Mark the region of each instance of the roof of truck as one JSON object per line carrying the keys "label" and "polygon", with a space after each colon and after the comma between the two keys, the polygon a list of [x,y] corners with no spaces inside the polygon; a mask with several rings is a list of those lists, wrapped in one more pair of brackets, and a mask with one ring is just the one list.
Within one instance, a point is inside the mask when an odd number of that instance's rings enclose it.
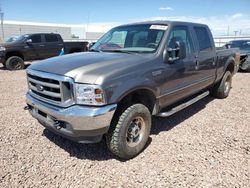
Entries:
{"label": "roof of truck", "polygon": [[[152,24],[167,25],[173,25],[177,24],[180,25],[189,25],[202,26],[206,26],[207,28],[207,25],[198,23],[186,22],[178,21],[162,20],[157,20],[153,21],[148,21],[138,22],[132,23],[121,25],[122,26],[140,25],[145,24]],[[118,27],[120,27],[119,25]]]}

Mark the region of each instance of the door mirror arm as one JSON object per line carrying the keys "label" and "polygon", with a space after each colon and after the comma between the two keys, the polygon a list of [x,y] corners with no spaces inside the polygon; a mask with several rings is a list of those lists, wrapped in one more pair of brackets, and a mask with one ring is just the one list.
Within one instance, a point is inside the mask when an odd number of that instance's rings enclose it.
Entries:
{"label": "door mirror arm", "polygon": [[167,63],[171,64],[180,59],[179,55],[180,47],[179,42],[176,42],[174,46],[176,47],[172,48],[168,47],[164,50],[164,62]]}

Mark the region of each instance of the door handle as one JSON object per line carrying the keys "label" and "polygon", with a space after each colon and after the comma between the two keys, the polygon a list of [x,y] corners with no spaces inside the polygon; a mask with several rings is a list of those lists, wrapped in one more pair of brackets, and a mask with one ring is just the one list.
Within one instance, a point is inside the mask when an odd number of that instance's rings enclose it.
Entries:
{"label": "door handle", "polygon": [[198,70],[199,68],[199,61],[197,59],[195,62],[195,69]]}
{"label": "door handle", "polygon": [[60,43],[60,44],[57,45],[62,46],[64,45]]}
{"label": "door handle", "polygon": [[44,47],[46,45],[39,45],[40,47]]}

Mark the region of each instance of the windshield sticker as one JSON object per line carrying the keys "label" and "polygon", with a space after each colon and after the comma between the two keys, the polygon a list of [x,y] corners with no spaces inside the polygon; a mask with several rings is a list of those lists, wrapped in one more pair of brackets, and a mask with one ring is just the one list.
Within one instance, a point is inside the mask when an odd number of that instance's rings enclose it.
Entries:
{"label": "windshield sticker", "polygon": [[152,25],[151,24],[150,29],[161,30],[167,30],[168,26],[164,25]]}

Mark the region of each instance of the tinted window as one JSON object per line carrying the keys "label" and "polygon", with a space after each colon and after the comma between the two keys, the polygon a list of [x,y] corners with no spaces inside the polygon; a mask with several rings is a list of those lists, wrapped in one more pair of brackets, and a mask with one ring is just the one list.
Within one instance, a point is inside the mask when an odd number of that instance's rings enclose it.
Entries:
{"label": "tinted window", "polygon": [[48,42],[58,42],[58,39],[56,35],[52,35],[46,34],[45,37],[45,41]]}
{"label": "tinted window", "polygon": [[31,37],[30,35],[30,39],[32,40],[32,43],[41,43],[41,35],[33,35]]}
{"label": "tinted window", "polygon": [[209,38],[209,35],[206,28],[202,27],[194,27],[195,32],[198,40],[200,51],[206,50],[210,48],[212,48],[211,42]]}
{"label": "tinted window", "polygon": [[250,50],[250,41],[246,41],[242,40],[243,41],[232,41],[231,46],[231,48],[240,48],[242,50]]}
{"label": "tinted window", "polygon": [[187,27],[183,26],[177,26],[179,27],[175,27],[172,31],[170,35],[170,37],[168,41],[168,48],[175,48],[175,45],[177,41],[179,42],[183,42],[185,44],[186,50],[186,54],[191,54],[193,51],[193,46]]}

